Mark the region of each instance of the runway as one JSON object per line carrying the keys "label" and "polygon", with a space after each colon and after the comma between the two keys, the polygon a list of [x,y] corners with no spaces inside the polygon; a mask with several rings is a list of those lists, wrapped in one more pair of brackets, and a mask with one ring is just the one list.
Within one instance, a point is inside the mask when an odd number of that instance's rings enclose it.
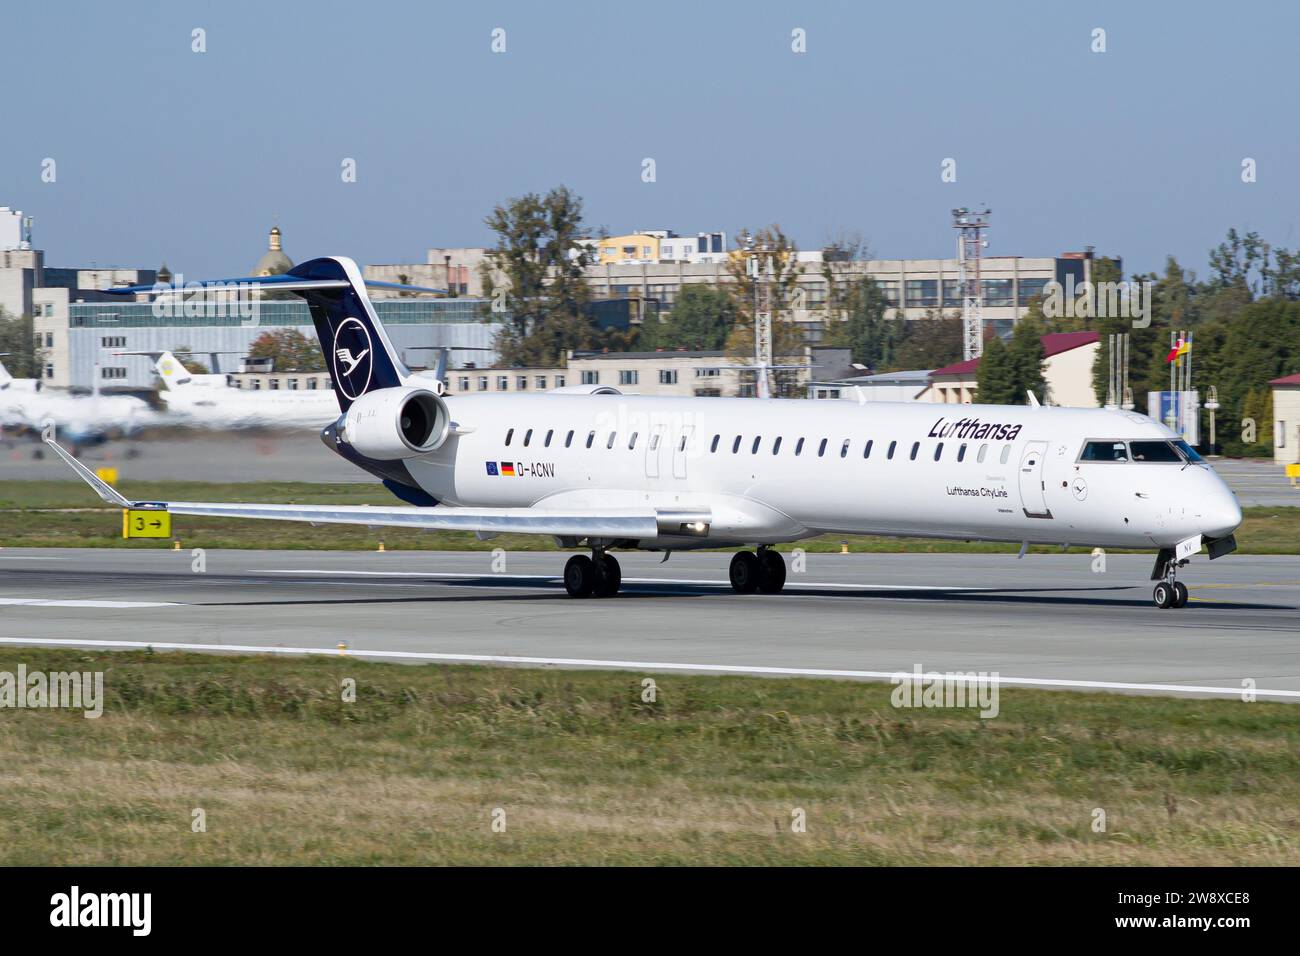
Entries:
{"label": "runway", "polygon": [[1087,555],[963,555],[811,554],[781,595],[734,595],[727,584],[725,553],[676,554],[664,565],[652,554],[621,554],[625,588],[617,598],[573,600],[564,593],[558,577],[566,556],[556,552],[205,552],[202,571],[189,551],[5,549],[0,551],[0,642],[109,641],[114,646],[297,649],[383,653],[395,659],[846,677],[878,679],[919,666],[925,670],[998,672],[1006,683],[1145,691],[1216,687],[1226,697],[1250,678],[1266,698],[1300,700],[1300,561],[1292,557],[1230,556],[1210,564],[1203,555],[1182,573],[1193,597],[1187,609],[1162,611],[1151,606],[1147,555],[1109,555],[1104,573],[1095,573]]}

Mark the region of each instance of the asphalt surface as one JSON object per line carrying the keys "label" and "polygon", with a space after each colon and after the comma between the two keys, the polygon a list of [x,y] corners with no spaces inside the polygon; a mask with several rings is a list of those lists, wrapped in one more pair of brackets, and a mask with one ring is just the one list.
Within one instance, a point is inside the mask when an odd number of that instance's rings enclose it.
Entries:
{"label": "asphalt surface", "polygon": [[665,565],[653,554],[621,554],[625,589],[616,598],[575,600],[566,596],[558,578],[567,556],[559,553],[420,552],[388,553],[209,551],[200,572],[190,551],[0,549],[0,643],[105,641],[161,647],[315,649],[386,655],[397,660],[483,660],[488,663],[779,674],[885,679],[895,671],[996,671],[1007,682],[1139,692],[1178,692],[1181,687],[1218,687],[1217,696],[1236,695],[1244,679],[1300,703],[1300,558],[1231,555],[1211,563],[1202,555],[1181,573],[1192,593],[1188,608],[1162,611],[1151,605],[1148,555],[1109,555],[1102,574],[1088,555],[962,555],[808,554],[805,571],[792,570],[784,595],[734,595],[726,583],[727,553],[675,554]]}
{"label": "asphalt surface", "polygon": [[[373,478],[327,449],[312,429],[285,431],[246,430],[226,433],[181,429],[147,432],[136,438],[111,441],[79,449],[79,457],[91,467],[116,466],[122,479],[156,480],[370,482]],[[1300,506],[1300,488],[1293,488],[1280,466],[1271,461],[1214,459],[1212,464],[1237,495],[1242,506]],[[0,480],[73,480],[65,465],[32,438],[0,439]]]}

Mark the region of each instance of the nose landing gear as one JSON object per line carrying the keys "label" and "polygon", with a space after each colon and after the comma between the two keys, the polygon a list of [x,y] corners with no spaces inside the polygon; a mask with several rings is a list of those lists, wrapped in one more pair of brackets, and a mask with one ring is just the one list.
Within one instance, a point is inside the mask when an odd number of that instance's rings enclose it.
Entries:
{"label": "nose landing gear", "polygon": [[783,589],[786,579],[786,568],[784,560],[780,554],[765,547],[760,547],[757,552],[742,551],[733,556],[729,570],[730,583],[736,593],[747,594],[757,591],[768,594],[779,593]]}
{"label": "nose landing gear", "polygon": [[1151,578],[1158,581],[1153,590],[1153,601],[1158,608],[1164,609],[1185,607],[1190,597],[1186,585],[1176,579],[1177,570],[1188,563],[1187,559],[1176,560],[1172,549],[1162,549],[1158,554]]}

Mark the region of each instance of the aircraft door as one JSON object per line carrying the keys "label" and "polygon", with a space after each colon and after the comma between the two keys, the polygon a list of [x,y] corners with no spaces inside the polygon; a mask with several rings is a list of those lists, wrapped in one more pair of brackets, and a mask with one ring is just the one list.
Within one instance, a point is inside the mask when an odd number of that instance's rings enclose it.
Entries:
{"label": "aircraft door", "polygon": [[1019,487],[1023,510],[1028,517],[1051,518],[1052,514],[1046,502],[1044,470],[1045,460],[1048,443],[1044,441],[1034,441],[1027,444],[1020,463],[1019,474]]}
{"label": "aircraft door", "polygon": [[661,447],[664,441],[664,425],[655,425],[652,430],[646,452],[645,473],[648,478],[658,478],[660,473],[660,461]]}
{"label": "aircraft door", "polygon": [[674,448],[674,477],[678,479],[685,479],[687,475],[687,463],[686,458],[690,445],[690,440],[694,430],[692,425],[684,425],[681,430]]}

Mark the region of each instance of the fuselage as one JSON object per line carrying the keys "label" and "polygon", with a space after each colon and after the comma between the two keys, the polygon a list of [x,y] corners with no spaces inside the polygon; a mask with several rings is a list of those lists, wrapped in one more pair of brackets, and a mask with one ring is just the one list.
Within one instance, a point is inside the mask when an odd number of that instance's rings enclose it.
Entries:
{"label": "fuselage", "polygon": [[[734,543],[770,544],[825,533],[860,533],[1150,549],[1169,547],[1198,534],[1214,539],[1231,533],[1241,521],[1234,495],[1207,464],[1172,453],[1173,431],[1147,417],[1124,411],[1043,407],[661,397],[626,395],[541,394],[529,396],[464,396],[447,399],[452,419],[463,427],[436,452],[405,462],[411,477],[431,496],[449,505],[577,509],[620,507],[708,513],[709,529],[705,539],[666,537],[638,542],[641,547],[717,546]],[[1122,446],[1119,460],[1086,460],[1108,444]]]}
{"label": "fuselage", "polygon": [[293,427],[302,426],[319,428],[338,417],[338,405],[332,390],[296,389],[274,390],[248,390],[232,387],[224,381],[225,376],[194,376],[195,381],[164,389],[158,394],[171,415],[187,419],[194,424],[212,427],[237,427],[260,426]]}

